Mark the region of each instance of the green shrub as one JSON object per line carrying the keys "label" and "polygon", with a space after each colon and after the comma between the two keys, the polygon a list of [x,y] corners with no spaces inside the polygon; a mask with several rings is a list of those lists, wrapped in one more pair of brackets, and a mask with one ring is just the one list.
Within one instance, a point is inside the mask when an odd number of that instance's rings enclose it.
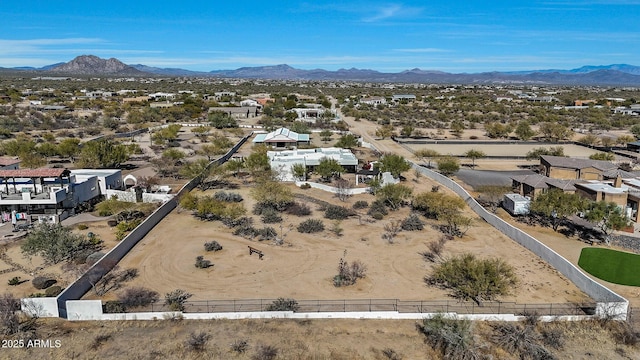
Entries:
{"label": "green shrub", "polygon": [[155,291],[141,287],[132,287],[125,289],[122,293],[118,294],[118,299],[121,304],[126,308],[131,308],[147,306],[151,304],[156,302],[159,298],[159,294]]}
{"label": "green shrub", "polygon": [[212,262],[203,258],[203,256],[197,256],[196,259],[195,266],[196,268],[200,268],[204,269],[213,266]]}
{"label": "green shrub", "polygon": [[325,209],[325,212],[324,217],[328,219],[335,220],[343,220],[347,218],[354,213],[350,210],[342,206],[330,205]]}
{"label": "green shrub", "polygon": [[408,231],[412,231],[423,230],[424,226],[424,222],[421,220],[417,214],[411,214],[406,218],[404,219],[401,225],[402,230]]}
{"label": "green shrub", "polygon": [[279,223],[283,220],[281,215],[276,211],[272,209],[268,209],[270,210],[264,210],[262,213],[261,218],[262,222],[266,224],[275,223]]}
{"label": "green shrub", "polygon": [[177,289],[165,295],[165,304],[168,305],[171,311],[184,311],[185,307],[184,306],[185,302],[193,295],[181,289]]}
{"label": "green shrub", "polygon": [[45,295],[48,297],[55,297],[59,295],[62,291],[63,289],[59,286],[55,285],[57,286],[52,286],[46,289],[45,291]]}
{"label": "green shrub", "polygon": [[103,309],[104,313],[123,313],[127,312],[125,307],[120,301],[116,300],[109,300],[111,301],[106,301],[103,306]]}
{"label": "green shrub", "polygon": [[372,202],[370,206],[369,205],[368,215],[372,216],[377,213],[381,214],[382,216],[386,216],[388,213],[388,209],[383,200],[374,200],[376,201]]}
{"label": "green shrub", "polygon": [[239,202],[243,201],[243,197],[240,194],[231,192],[228,193],[224,191],[219,191],[214,194],[214,198],[217,200],[227,202]]}
{"label": "green shrub", "polygon": [[47,288],[51,286],[57,282],[55,279],[49,277],[43,276],[36,276],[32,281],[32,285],[37,289],[42,290]]}
{"label": "green shrub", "polygon": [[367,201],[361,200],[359,200],[355,202],[352,207],[357,210],[359,209],[363,209],[368,207],[369,205]]}
{"label": "green shrub", "polygon": [[15,286],[21,284],[22,282],[20,278],[21,277],[15,277],[11,278],[8,282],[8,285],[13,286]]}
{"label": "green shrub", "polygon": [[78,224],[77,227],[78,230],[84,230],[88,229],[88,225],[84,224]]}
{"label": "green shrub", "polygon": [[295,312],[299,309],[299,305],[297,301],[291,298],[279,298],[274,301],[266,307],[265,311],[291,311]]}
{"label": "green shrub", "polygon": [[272,227],[265,227],[261,229],[256,229],[256,235],[259,236],[259,241],[269,240],[273,240],[277,238],[277,234],[276,230]]}
{"label": "green shrub", "polygon": [[222,250],[224,248],[216,241],[212,241],[204,244],[205,250],[206,251],[212,251],[214,252]]}
{"label": "green shrub", "polygon": [[312,186],[308,183],[303,183],[305,184],[300,185],[300,189],[310,189],[311,187]]}
{"label": "green shrub", "polygon": [[314,233],[324,231],[324,225],[322,221],[317,219],[308,219],[299,224],[297,227],[298,232],[303,233]]}
{"label": "green shrub", "polygon": [[307,205],[302,203],[294,202],[286,210],[287,214],[298,216],[307,216],[311,214],[311,208]]}

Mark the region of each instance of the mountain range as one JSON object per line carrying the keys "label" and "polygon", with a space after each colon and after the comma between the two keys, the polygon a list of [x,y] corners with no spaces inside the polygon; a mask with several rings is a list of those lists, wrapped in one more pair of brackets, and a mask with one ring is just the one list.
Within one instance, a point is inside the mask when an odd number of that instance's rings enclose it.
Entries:
{"label": "mountain range", "polygon": [[139,76],[208,77],[259,79],[313,80],[379,82],[460,84],[516,84],[549,85],[601,85],[624,86],[640,86],[640,67],[626,64],[618,64],[595,66],[584,66],[576,69],[566,70],[553,69],[507,72],[458,73],[424,70],[416,68],[396,73],[387,73],[374,70],[350,68],[331,71],[320,69],[306,70],[294,68],[286,64],[254,67],[243,67],[233,70],[215,70],[208,72],[199,72],[176,68],[159,68],[140,64],[128,65],[114,58],[104,59],[91,55],[82,55],[68,62],[49,65],[41,68],[21,67],[6,69],[0,68],[3,72],[16,71],[35,72],[50,75]]}

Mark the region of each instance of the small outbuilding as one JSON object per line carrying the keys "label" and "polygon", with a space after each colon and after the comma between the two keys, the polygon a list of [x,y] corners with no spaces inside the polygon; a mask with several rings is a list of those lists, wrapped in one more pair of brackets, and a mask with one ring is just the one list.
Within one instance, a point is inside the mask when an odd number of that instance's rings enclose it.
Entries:
{"label": "small outbuilding", "polygon": [[512,215],[525,215],[529,213],[529,211],[531,200],[530,198],[523,196],[519,194],[512,193],[510,194],[505,194],[502,203],[504,208]]}

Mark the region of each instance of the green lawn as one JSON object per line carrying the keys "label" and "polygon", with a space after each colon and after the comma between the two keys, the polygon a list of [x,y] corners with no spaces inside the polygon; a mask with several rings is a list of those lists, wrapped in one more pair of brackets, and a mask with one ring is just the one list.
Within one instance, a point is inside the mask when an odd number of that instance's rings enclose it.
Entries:
{"label": "green lawn", "polygon": [[634,286],[640,286],[640,255],[602,248],[584,248],[581,253],[578,263],[579,266],[587,272],[596,277],[612,283]]}

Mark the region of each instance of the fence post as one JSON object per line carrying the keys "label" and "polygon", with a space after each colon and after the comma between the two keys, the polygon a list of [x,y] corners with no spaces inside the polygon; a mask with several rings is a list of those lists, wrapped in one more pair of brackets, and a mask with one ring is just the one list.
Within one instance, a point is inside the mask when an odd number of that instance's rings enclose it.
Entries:
{"label": "fence post", "polygon": [[372,310],[372,301],[373,300],[369,299],[369,312],[373,311]]}
{"label": "fence post", "polygon": [[552,305],[554,304],[550,303],[549,306],[549,315],[552,316],[553,314],[552,309]]}
{"label": "fence post", "polygon": [[498,314],[501,314],[501,303],[502,302],[498,301]]}
{"label": "fence post", "polygon": [[236,301],[234,298],[233,303],[233,311],[236,312]]}
{"label": "fence post", "polygon": [[346,312],[346,299],[343,299],[343,312]]}

